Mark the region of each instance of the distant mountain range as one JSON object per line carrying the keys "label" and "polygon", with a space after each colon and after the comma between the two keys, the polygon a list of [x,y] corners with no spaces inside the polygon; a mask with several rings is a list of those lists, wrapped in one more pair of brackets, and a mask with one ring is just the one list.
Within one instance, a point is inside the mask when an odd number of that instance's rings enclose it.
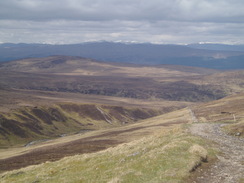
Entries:
{"label": "distant mountain range", "polygon": [[55,55],[78,56],[103,61],[126,63],[142,64],[147,65],[159,65],[163,64],[191,66],[225,70],[232,69],[244,69],[244,45],[232,45],[210,44],[201,44],[179,45],[159,45],[146,43],[142,44],[129,44],[123,43],[101,42],[93,42],[89,43],[66,45],[33,44],[14,44],[10,43],[0,44],[0,62],[26,58],[39,57],[43,57]]}
{"label": "distant mountain range", "polygon": [[238,51],[243,52],[244,50],[244,45],[234,45],[218,44],[214,44],[206,43],[202,44],[196,43],[198,44],[191,44],[187,45],[188,47],[200,49],[214,50],[227,51]]}

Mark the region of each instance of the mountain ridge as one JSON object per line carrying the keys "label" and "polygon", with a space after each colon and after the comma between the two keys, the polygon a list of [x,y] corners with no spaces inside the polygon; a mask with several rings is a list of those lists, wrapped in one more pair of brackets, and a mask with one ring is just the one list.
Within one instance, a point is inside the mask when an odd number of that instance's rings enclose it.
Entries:
{"label": "mountain ridge", "polygon": [[193,66],[217,69],[243,69],[244,65],[243,61],[244,55],[244,50],[240,51],[202,49],[190,47],[189,45],[162,45],[143,43],[145,44],[131,44],[107,42],[93,42],[89,43],[66,45],[31,44],[0,44],[0,61],[7,61],[20,59],[34,57],[45,57],[53,55],[57,55],[78,56],[97,60],[114,62],[153,65],[167,64],[174,65],[178,65]]}

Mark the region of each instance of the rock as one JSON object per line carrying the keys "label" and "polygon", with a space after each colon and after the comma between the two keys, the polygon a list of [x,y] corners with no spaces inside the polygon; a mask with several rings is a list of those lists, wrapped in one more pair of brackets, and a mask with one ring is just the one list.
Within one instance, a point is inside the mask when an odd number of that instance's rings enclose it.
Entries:
{"label": "rock", "polygon": [[242,134],[238,132],[234,135],[236,136],[240,136]]}

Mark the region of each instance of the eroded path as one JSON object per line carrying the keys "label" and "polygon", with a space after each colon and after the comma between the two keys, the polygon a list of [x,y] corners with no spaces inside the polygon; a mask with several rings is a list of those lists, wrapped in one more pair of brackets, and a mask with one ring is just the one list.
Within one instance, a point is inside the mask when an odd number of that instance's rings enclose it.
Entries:
{"label": "eroded path", "polygon": [[244,181],[244,139],[239,138],[230,136],[224,133],[221,129],[222,124],[204,123],[194,123],[190,129],[192,134],[202,136],[200,137],[206,138],[214,142],[216,142],[217,146],[221,153],[217,157],[218,159],[216,163],[211,166],[208,170],[204,171],[201,175],[196,178],[195,183],[236,183]]}

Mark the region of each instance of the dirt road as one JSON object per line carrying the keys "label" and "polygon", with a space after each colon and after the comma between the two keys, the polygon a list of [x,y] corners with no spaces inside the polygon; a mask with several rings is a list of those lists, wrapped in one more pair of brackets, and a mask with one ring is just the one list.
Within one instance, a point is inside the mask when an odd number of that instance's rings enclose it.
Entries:
{"label": "dirt road", "polygon": [[196,178],[195,183],[236,183],[244,181],[244,139],[227,135],[220,129],[224,124],[202,123],[194,123],[190,129],[192,134],[202,136],[200,137],[206,138],[216,143],[217,148],[221,151],[217,158],[218,158],[217,162],[212,165],[209,169],[205,170]]}

